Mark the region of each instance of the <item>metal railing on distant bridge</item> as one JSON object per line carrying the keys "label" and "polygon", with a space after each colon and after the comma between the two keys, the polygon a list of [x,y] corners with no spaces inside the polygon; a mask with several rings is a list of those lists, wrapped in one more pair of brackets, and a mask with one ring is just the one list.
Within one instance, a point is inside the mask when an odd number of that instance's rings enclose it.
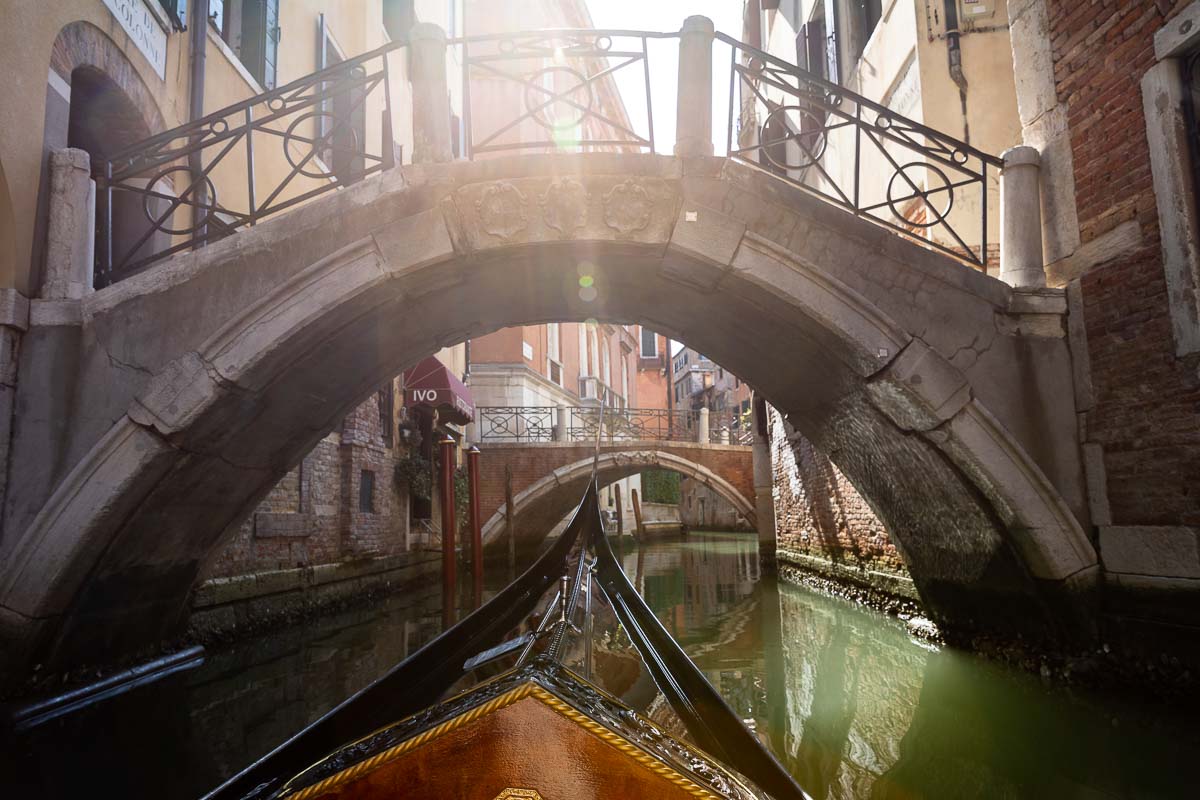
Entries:
{"label": "metal railing on distant bridge", "polygon": [[605,409],[602,421],[598,406],[543,406],[527,407],[505,406],[483,406],[477,408],[476,437],[481,442],[549,443],[554,442],[595,442],[598,434],[601,441],[611,444],[626,441],[698,442],[716,444],[753,444],[753,433],[749,416],[730,411],[673,410],[635,408]]}
{"label": "metal railing on distant bridge", "polygon": [[[443,39],[432,26],[418,25],[409,41],[394,42],[137,143],[92,165],[97,184],[98,237],[95,283],[98,287],[125,278],[174,253],[219,239],[276,213],[394,166],[403,159],[392,132],[395,83],[402,63],[413,86],[414,161],[442,161],[451,157],[446,61],[451,50],[460,76],[464,133],[458,157],[473,159],[508,153],[572,151],[656,152],[649,41],[682,38],[690,66],[710,60],[713,40],[730,46],[727,156],[774,173],[795,186],[898,233],[977,266],[988,261],[988,183],[999,159],[726,35],[700,32],[705,43],[697,52],[694,31],[662,33],[624,30],[550,30]],[[629,114],[636,100],[617,91],[616,75],[638,74],[623,87],[642,86],[638,114]],[[497,99],[516,95],[511,113],[497,113]]]}

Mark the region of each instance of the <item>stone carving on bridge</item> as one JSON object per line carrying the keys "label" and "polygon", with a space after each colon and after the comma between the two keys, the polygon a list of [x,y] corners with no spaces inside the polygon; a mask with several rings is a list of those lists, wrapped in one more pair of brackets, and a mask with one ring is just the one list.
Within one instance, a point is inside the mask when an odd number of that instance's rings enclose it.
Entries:
{"label": "stone carving on bridge", "polygon": [[503,239],[507,239],[526,228],[528,223],[528,217],[526,211],[526,197],[517,187],[510,183],[505,182],[489,186],[484,189],[479,199],[475,201],[476,210],[479,215],[482,228],[488,233]]}
{"label": "stone carving on bridge", "polygon": [[627,235],[644,229],[649,225],[653,208],[653,203],[645,187],[633,180],[627,180],[613,187],[604,197],[604,222],[611,228],[615,229],[622,235]]}
{"label": "stone carving on bridge", "polygon": [[586,226],[589,196],[585,188],[578,180],[568,178],[552,182],[539,200],[546,225],[569,237],[573,236],[577,230]]}

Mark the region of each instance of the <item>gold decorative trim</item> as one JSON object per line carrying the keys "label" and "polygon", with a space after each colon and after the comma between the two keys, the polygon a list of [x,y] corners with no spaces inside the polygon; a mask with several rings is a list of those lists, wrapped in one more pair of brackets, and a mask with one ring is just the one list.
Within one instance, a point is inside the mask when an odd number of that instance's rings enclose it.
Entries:
{"label": "gold decorative trim", "polygon": [[474,720],[532,696],[557,713],[585,729],[618,751],[697,798],[704,800],[722,799],[618,734],[610,730],[535,683],[527,682],[504,693],[483,704],[444,722],[321,781],[292,793],[283,795],[289,800],[310,800],[336,787],[354,780],[415,749]]}

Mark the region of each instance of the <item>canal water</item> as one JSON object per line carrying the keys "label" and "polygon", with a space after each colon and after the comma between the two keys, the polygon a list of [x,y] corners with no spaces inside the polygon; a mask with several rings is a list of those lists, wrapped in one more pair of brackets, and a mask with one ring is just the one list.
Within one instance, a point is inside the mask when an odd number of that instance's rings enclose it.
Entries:
{"label": "canal water", "polygon": [[[662,540],[623,557],[627,572],[665,624],[740,715],[750,723],[814,798],[1199,798],[1200,721],[1176,709],[1044,686],[1040,679],[916,640],[895,620],[801,588],[760,577],[753,534],[694,533],[685,539]],[[198,797],[311,721],[437,634],[440,628],[439,595],[433,589],[300,625],[208,654],[205,665],[43,726],[5,746],[0,758],[0,797],[47,798],[90,796],[169,799]],[[662,706],[617,635],[600,624],[595,655],[598,682],[654,711]]]}

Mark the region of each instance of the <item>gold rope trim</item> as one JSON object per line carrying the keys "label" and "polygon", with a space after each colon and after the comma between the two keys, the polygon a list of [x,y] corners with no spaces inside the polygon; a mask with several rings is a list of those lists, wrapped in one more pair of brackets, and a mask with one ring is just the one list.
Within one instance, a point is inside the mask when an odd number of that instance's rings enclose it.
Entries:
{"label": "gold rope trim", "polygon": [[291,800],[309,800],[345,783],[350,782],[446,733],[531,695],[554,711],[587,730],[623,754],[692,795],[703,800],[720,800],[720,798],[618,734],[590,718],[542,687],[530,682],[521,685],[461,715],[457,716],[310,786],[284,796]]}

